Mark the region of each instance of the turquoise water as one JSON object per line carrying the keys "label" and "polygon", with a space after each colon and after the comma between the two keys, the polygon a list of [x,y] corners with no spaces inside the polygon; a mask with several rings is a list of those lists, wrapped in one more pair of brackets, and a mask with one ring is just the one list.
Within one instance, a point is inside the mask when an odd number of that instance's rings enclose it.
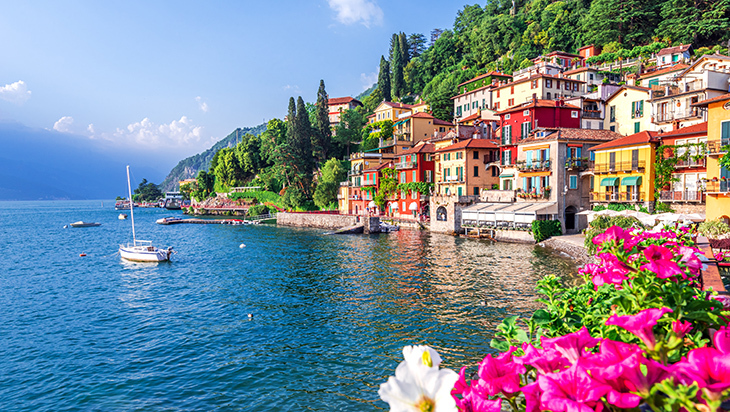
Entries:
{"label": "turquoise water", "polygon": [[[404,344],[429,344],[445,357],[444,366],[455,369],[478,362],[488,351],[496,324],[510,314],[529,313],[539,307],[534,295],[534,282],[547,273],[570,275],[574,270],[572,262],[533,246],[493,243],[411,231],[377,235],[325,235],[323,230],[285,228],[272,226],[184,225],[160,226],[153,221],[175,213],[160,209],[136,209],[137,237],[176,248],[172,263],[138,264],[122,262],[116,252],[119,244],[131,240],[130,221],[119,221],[111,200],[102,201],[0,202],[0,410],[89,410],[112,411],[227,410],[256,411],[287,410],[370,411],[388,408],[377,396],[377,387],[395,372]],[[102,227],[62,228],[78,220],[102,222]]]}

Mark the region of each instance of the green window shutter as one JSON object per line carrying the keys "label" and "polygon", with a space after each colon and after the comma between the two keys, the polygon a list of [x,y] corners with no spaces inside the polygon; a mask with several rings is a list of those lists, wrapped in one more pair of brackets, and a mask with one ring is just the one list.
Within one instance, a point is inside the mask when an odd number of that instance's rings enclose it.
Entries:
{"label": "green window shutter", "polygon": [[723,144],[728,144],[727,141],[730,140],[730,121],[726,121],[721,124],[721,138],[723,142],[726,142]]}
{"label": "green window shutter", "polygon": [[639,117],[643,117],[643,110],[644,104],[643,106],[644,101],[643,100],[639,102],[639,110],[638,108],[639,113]]}
{"label": "green window shutter", "polygon": [[573,175],[572,174],[569,178],[570,189],[577,189],[577,176]]}
{"label": "green window shutter", "polygon": [[639,133],[640,131],[640,122],[635,122],[634,125],[634,133]]}
{"label": "green window shutter", "polygon": [[636,102],[632,102],[631,109],[631,117],[632,119],[635,118],[636,108]]}

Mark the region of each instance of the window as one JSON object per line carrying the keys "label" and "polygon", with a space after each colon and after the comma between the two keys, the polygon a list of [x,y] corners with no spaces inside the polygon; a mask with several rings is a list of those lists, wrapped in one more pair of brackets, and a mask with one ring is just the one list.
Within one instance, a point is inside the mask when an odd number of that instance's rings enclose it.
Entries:
{"label": "window", "polygon": [[529,122],[523,122],[521,126],[521,139],[524,139],[528,137],[531,129],[531,123]]}
{"label": "window", "polygon": [[613,125],[609,127],[609,130],[613,132],[617,131],[615,129],[617,128]]}
{"label": "window", "polygon": [[413,199],[417,199],[417,194],[419,193],[415,190],[412,190],[411,193],[411,198]]}
{"label": "window", "polygon": [[564,89],[566,90],[570,90],[570,83],[566,81],[564,84]]}
{"label": "window", "polygon": [[472,103],[472,109],[476,109],[478,106],[478,101],[477,103],[476,101]]}
{"label": "window", "polygon": [[594,74],[590,73],[589,76],[589,80],[592,80],[590,81],[594,80]]}
{"label": "window", "polygon": [[503,127],[503,144],[507,145],[511,143],[512,141],[512,125],[508,125]]}
{"label": "window", "polygon": [[571,118],[578,118],[579,116],[579,115],[578,111],[571,111]]}
{"label": "window", "polygon": [[546,93],[546,97],[549,101],[551,98],[551,93],[549,92]]}
{"label": "window", "polygon": [[514,94],[514,86],[511,86],[511,94]]}
{"label": "window", "polygon": [[486,99],[482,99],[482,103],[481,107],[484,108],[486,108]]}
{"label": "window", "polygon": [[425,173],[426,182],[433,182],[433,171],[429,170],[426,170]]}
{"label": "window", "polygon": [[474,176],[474,177],[478,177],[479,175],[479,167],[477,166],[473,166]]}
{"label": "window", "polygon": [[456,111],[456,115],[457,117],[461,117],[462,112],[462,108],[459,104],[459,106],[457,106]]}
{"label": "window", "polygon": [[495,103],[494,111],[495,110],[499,110],[500,108],[500,102],[499,102]]}
{"label": "window", "polygon": [[616,120],[616,107],[615,105],[611,105],[610,108],[610,122],[615,122]]}
{"label": "window", "polygon": [[500,91],[498,88],[496,96],[498,99],[500,96]]}
{"label": "window", "polygon": [[412,180],[413,182],[417,182],[418,181],[417,176],[417,171],[415,170],[413,171],[412,172]]}
{"label": "window", "polygon": [[643,117],[643,100],[641,101],[632,102],[631,113],[631,118],[634,119]]}
{"label": "window", "polygon": [[505,116],[505,120],[509,120],[511,119],[511,115],[510,114],[506,114]]}
{"label": "window", "polygon": [[460,185],[457,189],[457,194],[458,196],[462,196],[463,190],[463,189]]}
{"label": "window", "polygon": [[473,159],[479,159],[479,151],[476,151],[476,149],[473,153]]}
{"label": "window", "polygon": [[560,87],[560,80],[556,80],[556,89],[558,89],[559,91]]}
{"label": "window", "polygon": [[640,122],[635,122],[634,125],[634,133],[639,133],[641,130],[640,126]]}
{"label": "window", "polygon": [[672,62],[677,62],[679,59],[679,54],[674,54],[672,57]]}
{"label": "window", "polygon": [[504,151],[502,154],[503,165],[511,165],[511,151]]}
{"label": "window", "polygon": [[528,110],[524,110],[523,112],[523,116],[528,116],[530,115],[530,111]]}
{"label": "window", "polygon": [[533,89],[537,88],[537,80],[532,80],[531,84],[531,88]]}
{"label": "window", "polygon": [[574,175],[570,175],[572,176],[569,176],[569,189],[577,189],[577,186],[578,176]]}
{"label": "window", "polygon": [[552,79],[546,79],[545,82],[545,87],[548,88],[552,88]]}
{"label": "window", "polygon": [[592,129],[592,122],[590,121],[586,121],[586,129]]}
{"label": "window", "polygon": [[508,99],[508,106],[510,106],[510,107],[514,105],[514,98],[510,99]]}
{"label": "window", "polygon": [[473,194],[476,196],[480,195],[479,194],[479,189],[478,187],[474,187],[473,190]]}
{"label": "window", "polygon": [[579,84],[577,83],[573,83],[573,88],[572,86],[573,91],[578,91],[579,89]]}
{"label": "window", "polygon": [[579,73],[577,76],[577,80],[581,81],[580,80],[581,75]]}

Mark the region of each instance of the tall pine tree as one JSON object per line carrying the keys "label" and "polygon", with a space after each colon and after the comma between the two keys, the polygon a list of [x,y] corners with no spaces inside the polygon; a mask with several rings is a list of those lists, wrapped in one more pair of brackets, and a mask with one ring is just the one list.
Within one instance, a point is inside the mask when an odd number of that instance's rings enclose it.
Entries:
{"label": "tall pine tree", "polygon": [[401,32],[399,35],[399,42],[402,58],[402,66],[405,67],[408,63],[411,57],[409,51],[409,46],[407,38],[405,33]]}
{"label": "tall pine tree", "polygon": [[318,163],[323,164],[330,157],[332,142],[332,134],[330,126],[329,116],[328,97],[325,88],[325,83],[321,79],[317,95],[315,123],[315,133],[312,134],[313,155]]}
{"label": "tall pine tree", "polygon": [[381,58],[379,71],[378,80],[378,89],[380,90],[382,97],[386,100],[390,100],[391,94],[390,69],[389,63],[382,55]]}
{"label": "tall pine tree", "polygon": [[306,197],[310,197],[312,178],[312,173],[314,165],[312,154],[311,136],[313,132],[305,103],[300,95],[297,100],[294,140],[291,144],[292,150],[295,157],[295,177],[294,182]]}
{"label": "tall pine tree", "polygon": [[393,52],[390,59],[392,76],[391,79],[391,93],[392,101],[404,94],[403,60],[403,56],[398,35],[394,33],[394,43]]}

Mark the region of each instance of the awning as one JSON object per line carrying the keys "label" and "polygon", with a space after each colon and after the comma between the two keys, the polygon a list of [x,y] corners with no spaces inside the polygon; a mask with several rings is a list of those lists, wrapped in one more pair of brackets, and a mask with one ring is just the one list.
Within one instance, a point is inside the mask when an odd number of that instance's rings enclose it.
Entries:
{"label": "awning", "polygon": [[621,185],[628,186],[632,186],[641,185],[642,183],[642,176],[628,176],[630,177],[626,177],[621,180]]}
{"label": "awning", "polygon": [[499,178],[513,178],[514,176],[514,174],[512,173],[507,173],[499,175]]}
{"label": "awning", "polygon": [[603,178],[601,181],[600,186],[618,186],[619,184],[620,178],[616,177],[617,178]]}

